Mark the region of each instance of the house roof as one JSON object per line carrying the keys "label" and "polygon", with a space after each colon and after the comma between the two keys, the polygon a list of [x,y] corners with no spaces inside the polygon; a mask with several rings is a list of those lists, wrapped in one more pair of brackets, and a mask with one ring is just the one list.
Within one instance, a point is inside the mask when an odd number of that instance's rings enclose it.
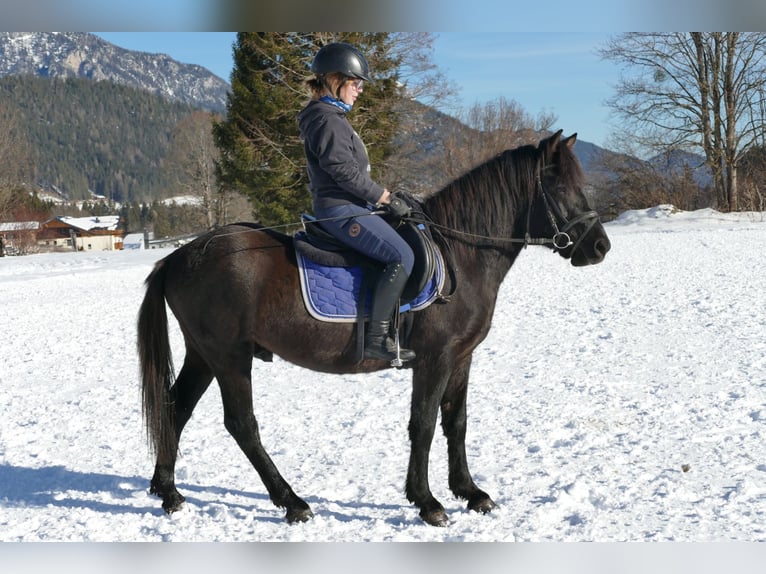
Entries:
{"label": "house roof", "polygon": [[40,225],[38,221],[26,221],[22,222],[0,222],[0,232],[25,231],[31,231],[39,229]]}
{"label": "house roof", "polygon": [[113,231],[117,230],[119,226],[119,216],[115,215],[106,215],[104,216],[74,217],[64,216],[57,217],[50,221],[56,220],[75,228],[85,231],[90,231],[98,229]]}

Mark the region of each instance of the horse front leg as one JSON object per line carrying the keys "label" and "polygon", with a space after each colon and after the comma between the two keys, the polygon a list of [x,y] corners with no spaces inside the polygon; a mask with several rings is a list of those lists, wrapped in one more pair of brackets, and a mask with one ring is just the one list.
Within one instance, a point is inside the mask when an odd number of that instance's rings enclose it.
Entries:
{"label": "horse front leg", "polygon": [[437,369],[436,373],[424,367],[414,367],[413,372],[413,384],[409,430],[411,446],[406,485],[406,495],[408,500],[420,508],[420,517],[427,523],[434,526],[447,526],[448,517],[442,504],[435,498],[430,490],[428,472],[430,449],[435,431],[440,399],[449,377],[438,372],[445,369]]}
{"label": "horse front leg", "polygon": [[467,422],[466,397],[471,363],[471,355],[464,362],[453,370],[441,402],[442,427],[448,443],[449,475],[449,487],[456,496],[467,501],[467,507],[471,510],[487,514],[497,506],[486,492],[478,488],[473,480],[468,467],[465,445]]}

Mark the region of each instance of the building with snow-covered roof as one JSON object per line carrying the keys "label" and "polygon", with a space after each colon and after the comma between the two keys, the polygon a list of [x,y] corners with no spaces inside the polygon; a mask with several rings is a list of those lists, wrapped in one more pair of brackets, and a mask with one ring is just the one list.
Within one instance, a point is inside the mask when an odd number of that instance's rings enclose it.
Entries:
{"label": "building with snow-covered roof", "polygon": [[76,217],[62,216],[51,219],[42,224],[42,228],[38,235],[38,244],[43,249],[53,251],[65,250],[90,251],[119,250],[123,248],[123,239],[124,233],[120,225],[120,217],[115,215]]}
{"label": "building with snow-covered roof", "polygon": [[36,237],[37,233],[40,228],[40,223],[36,221],[16,221],[12,222],[0,222],[0,256],[21,254],[35,251]]}

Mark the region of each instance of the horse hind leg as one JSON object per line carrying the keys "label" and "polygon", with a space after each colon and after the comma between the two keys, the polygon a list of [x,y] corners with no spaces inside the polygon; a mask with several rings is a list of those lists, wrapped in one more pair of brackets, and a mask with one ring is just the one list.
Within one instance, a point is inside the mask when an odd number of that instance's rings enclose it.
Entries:
{"label": "horse hind leg", "polygon": [[220,386],[224,411],[224,425],[257,471],[273,503],[278,507],[286,509],[286,519],[289,524],[311,520],[313,514],[308,504],[296,494],[282,476],[263,446],[260,437],[258,425],[252,406],[252,387],[250,375],[250,361],[246,368],[242,368],[237,372],[216,375]]}
{"label": "horse hind leg", "polygon": [[177,490],[174,479],[178,447],[182,432],[199,400],[208,388],[213,378],[213,373],[201,357],[193,350],[187,348],[187,353],[181,370],[170,392],[170,403],[174,409],[175,433],[175,443],[164,452],[157,453],[157,458],[154,473],[150,485],[150,493],[162,498],[162,508],[169,514],[178,510],[182,507],[185,499]]}

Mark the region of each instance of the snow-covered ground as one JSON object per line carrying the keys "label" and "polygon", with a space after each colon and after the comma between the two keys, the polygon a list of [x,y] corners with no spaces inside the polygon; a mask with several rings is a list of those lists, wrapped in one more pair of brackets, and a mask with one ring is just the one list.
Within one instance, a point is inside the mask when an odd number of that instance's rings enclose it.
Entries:
{"label": "snow-covered ground", "polygon": [[[176,483],[188,502],[183,510],[168,517],[147,490],[153,467],[142,426],[134,326],[146,275],[166,250],[38,255],[0,258],[0,312],[3,340],[0,350],[0,541],[766,541],[766,216],[759,214],[724,215],[708,210],[684,213],[661,207],[627,214],[606,226],[614,247],[601,265],[578,269],[542,248],[528,248],[511,270],[501,290],[491,333],[475,354],[469,391],[467,448],[474,477],[499,505],[487,517],[470,512],[447,490],[445,441],[437,432],[431,460],[431,488],[450,513],[452,524],[442,529],[425,526],[402,494],[408,457],[409,376],[407,370],[348,376],[316,374],[280,361],[254,364],[254,403],[264,443],[291,486],[313,507],[314,520],[290,527],[270,501],[255,471],[224,429],[218,388],[211,385],[182,436]],[[183,357],[180,331],[171,317],[171,334],[177,366]]]}

